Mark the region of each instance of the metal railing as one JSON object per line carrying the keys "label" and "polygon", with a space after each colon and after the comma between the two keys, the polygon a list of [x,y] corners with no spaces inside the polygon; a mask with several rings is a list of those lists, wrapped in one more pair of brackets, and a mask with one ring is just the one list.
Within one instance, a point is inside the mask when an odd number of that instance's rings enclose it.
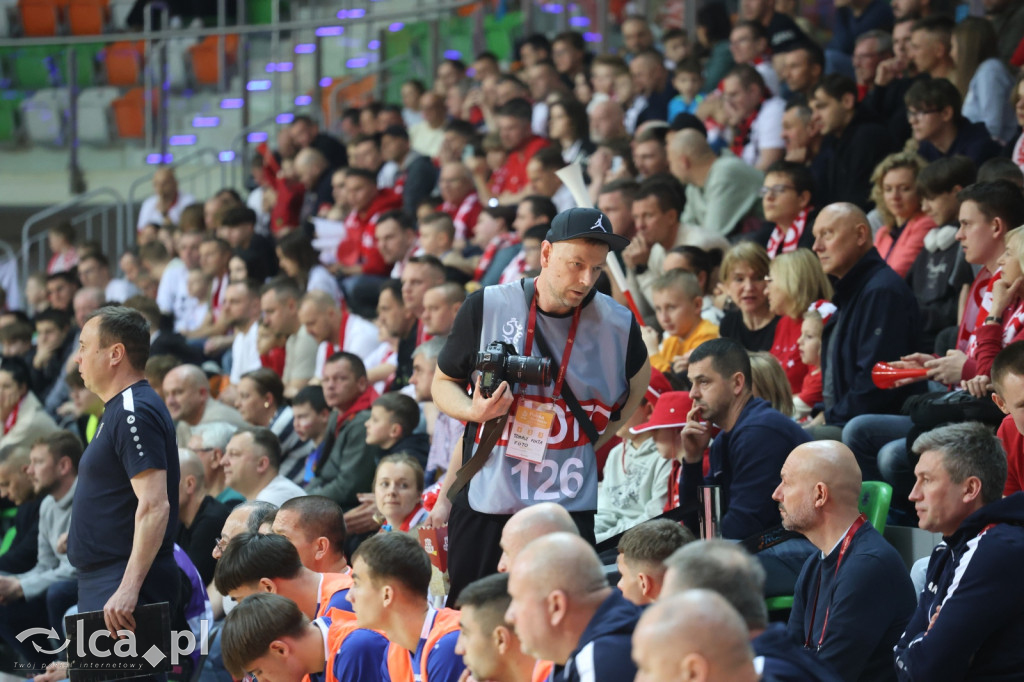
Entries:
{"label": "metal railing", "polygon": [[[26,220],[22,228],[19,262],[22,285],[30,272],[45,271],[47,261],[44,243],[49,226],[61,215],[75,210],[80,211],[69,218],[71,226],[83,230],[86,241],[98,238],[104,254],[121,254],[125,250],[127,237],[126,223],[129,216],[123,196],[112,188],[98,188],[35,213]],[[112,201],[96,204],[96,199],[108,199]],[[32,254],[35,254],[36,268],[32,267]]]}

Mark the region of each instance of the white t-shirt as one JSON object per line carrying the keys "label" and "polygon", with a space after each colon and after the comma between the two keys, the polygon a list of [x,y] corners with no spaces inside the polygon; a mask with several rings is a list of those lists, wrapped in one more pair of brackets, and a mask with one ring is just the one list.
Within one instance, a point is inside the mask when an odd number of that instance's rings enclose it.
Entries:
{"label": "white t-shirt", "polygon": [[117,278],[110,281],[105,288],[105,300],[109,303],[117,302],[122,304],[126,299],[139,293],[139,291],[135,285],[126,280]]}
{"label": "white t-shirt", "polygon": [[757,164],[763,150],[778,149],[784,148],[784,142],[781,136],[782,118],[785,111],[785,101],[777,96],[764,101],[758,114],[751,126],[750,139],[747,145],[743,148],[742,159],[748,164],[753,166]]}
{"label": "white t-shirt", "polygon": [[[379,339],[379,330],[375,324],[355,314],[350,314],[346,323],[343,350],[355,354],[365,361],[382,345],[387,345]],[[330,344],[326,341],[319,344],[317,351],[314,377],[321,380],[323,376],[323,366],[327,359]]]}
{"label": "white t-shirt", "polygon": [[342,293],[337,280],[324,266],[315,264],[308,274],[307,291],[312,291],[316,290],[325,292],[332,296],[336,303],[340,305],[342,298]]}
{"label": "white t-shirt", "polygon": [[237,333],[232,343],[232,363],[230,375],[230,383],[237,385],[244,374],[262,367],[257,343],[258,337],[259,321],[252,323],[247,331]]}
{"label": "white t-shirt", "polygon": [[177,316],[179,308],[179,297],[187,297],[187,283],[188,271],[181,259],[175,258],[166,266],[159,282],[156,301],[161,312],[165,314],[171,314]]}
{"label": "white t-shirt", "polygon": [[444,132],[443,127],[435,129],[430,127],[426,121],[422,121],[409,128],[410,141],[413,150],[421,154],[430,158],[438,157],[443,140]]}
{"label": "white t-shirt", "polygon": [[[144,200],[141,207],[137,225],[137,229],[140,230],[150,223],[155,223],[161,226],[164,222],[164,215],[157,210],[157,206],[159,199],[155,194]],[[178,199],[168,212],[168,216],[173,224],[177,224],[184,208],[196,202],[195,198],[190,195],[180,193]]]}
{"label": "white t-shirt", "polygon": [[772,65],[770,60],[766,59],[760,63],[754,65],[756,70],[758,71],[764,80],[767,87],[773,96],[778,95],[780,88],[780,80]]}
{"label": "white t-shirt", "polygon": [[548,135],[548,124],[549,108],[547,102],[538,102],[533,105],[531,121],[531,129],[534,134],[546,138]]}

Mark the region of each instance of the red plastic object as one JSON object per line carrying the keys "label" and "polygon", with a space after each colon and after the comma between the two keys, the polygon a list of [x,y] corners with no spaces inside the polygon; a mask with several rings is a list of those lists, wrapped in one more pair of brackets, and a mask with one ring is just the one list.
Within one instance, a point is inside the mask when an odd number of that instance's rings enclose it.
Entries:
{"label": "red plastic object", "polygon": [[884,362],[879,362],[872,368],[872,380],[876,387],[884,390],[894,388],[897,381],[904,379],[926,377],[928,369],[924,368],[900,368]]}

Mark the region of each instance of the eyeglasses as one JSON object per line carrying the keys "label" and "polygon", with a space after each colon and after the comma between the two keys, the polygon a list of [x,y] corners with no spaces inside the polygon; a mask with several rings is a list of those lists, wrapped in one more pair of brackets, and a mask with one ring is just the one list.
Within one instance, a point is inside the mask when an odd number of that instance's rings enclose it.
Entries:
{"label": "eyeglasses", "polygon": [[223,536],[218,537],[215,544],[215,548],[222,553],[225,551],[226,547],[230,542],[230,538],[226,538],[222,535]]}
{"label": "eyeglasses", "polygon": [[907,121],[913,121],[922,117],[931,114],[938,113],[942,110],[929,110],[923,111],[909,110],[908,108],[907,115]]}
{"label": "eyeglasses", "polygon": [[761,197],[769,196],[770,195],[774,197],[787,191],[797,189],[791,185],[779,185],[767,186],[760,188],[759,193]]}

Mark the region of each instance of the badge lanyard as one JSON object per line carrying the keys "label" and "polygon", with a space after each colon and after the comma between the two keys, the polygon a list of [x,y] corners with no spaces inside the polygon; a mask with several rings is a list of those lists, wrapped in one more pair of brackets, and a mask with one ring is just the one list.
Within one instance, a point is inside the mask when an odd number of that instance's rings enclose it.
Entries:
{"label": "badge lanyard", "polygon": [[[574,311],[573,318],[554,387],[554,397],[558,398],[561,394],[561,390],[572,350],[581,314],[582,306],[577,306]],[[535,331],[537,312],[537,296],[536,292],[531,300],[524,351],[524,356],[530,356],[532,352],[533,342]]]}
{"label": "badge lanyard", "polygon": [[[859,529],[867,520],[865,514],[860,514],[847,532],[841,544],[834,574],[834,581],[844,557],[852,541],[853,537]],[[821,583],[821,569],[819,566],[819,572],[811,614],[811,618],[804,646],[809,649],[811,645],[815,614],[819,596]],[[831,603],[826,609],[822,630],[817,645],[818,650],[822,646],[825,636]]]}

